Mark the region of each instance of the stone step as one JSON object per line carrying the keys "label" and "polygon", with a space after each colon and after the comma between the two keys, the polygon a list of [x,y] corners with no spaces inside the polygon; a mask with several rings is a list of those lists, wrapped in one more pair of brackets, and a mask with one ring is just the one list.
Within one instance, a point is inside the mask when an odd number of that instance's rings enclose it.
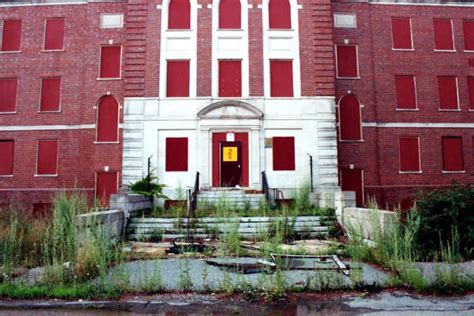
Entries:
{"label": "stone step", "polygon": [[[128,240],[133,241],[147,240],[154,234],[128,234]],[[187,236],[187,233],[166,234],[162,235],[163,240],[172,240],[178,238],[183,238]],[[309,239],[319,238],[327,236],[327,232],[319,232],[315,233],[311,232],[303,236]],[[212,234],[205,234],[201,233],[199,234],[190,234],[195,238],[210,239],[216,236]],[[255,238],[255,234],[251,233],[243,233],[239,235],[243,240],[248,239],[250,240]]]}

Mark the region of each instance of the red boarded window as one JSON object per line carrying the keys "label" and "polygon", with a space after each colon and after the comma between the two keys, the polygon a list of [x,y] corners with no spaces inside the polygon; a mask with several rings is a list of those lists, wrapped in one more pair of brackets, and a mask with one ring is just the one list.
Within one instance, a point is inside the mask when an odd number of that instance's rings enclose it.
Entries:
{"label": "red boarded window", "polygon": [[288,0],[271,0],[269,4],[269,29],[291,29],[291,8],[290,4]]}
{"label": "red boarded window", "polygon": [[290,171],[295,170],[295,142],[294,137],[273,137],[272,151],[273,163],[273,170],[278,171]]}
{"label": "red boarded window", "polygon": [[0,79],[0,112],[15,112],[16,106],[17,84],[17,78],[13,79]]}
{"label": "red boarded window", "polygon": [[457,78],[455,77],[442,76],[438,78],[438,87],[439,95],[440,109],[445,110],[458,110],[458,95]]}
{"label": "red boarded window", "polygon": [[272,97],[292,97],[294,93],[293,88],[293,75],[292,60],[270,60],[271,94]]}
{"label": "red boarded window", "polygon": [[417,172],[421,170],[420,165],[419,142],[419,137],[401,137],[399,140],[400,167],[400,171],[405,172]]}
{"label": "red boarded window", "polygon": [[241,29],[241,7],[240,0],[221,0],[219,6],[219,29]]}
{"label": "red boarded window", "polygon": [[454,50],[453,32],[452,25],[452,19],[434,19],[434,30],[435,50]]}
{"label": "red boarded window", "polygon": [[0,140],[0,176],[11,175],[13,174],[14,148],[14,141],[12,140]]}
{"label": "red boarded window", "polygon": [[189,77],[190,65],[189,61],[185,60],[167,60],[167,97],[189,97],[189,87],[190,79]]}
{"label": "red boarded window", "polygon": [[60,111],[60,100],[61,82],[61,78],[43,78],[41,82],[40,111]]}
{"label": "red boarded window", "polygon": [[342,191],[354,191],[356,196],[356,206],[362,206],[364,202],[363,174],[363,169],[341,169],[341,187]]}
{"label": "red boarded window", "polygon": [[114,97],[110,96],[104,96],[100,101],[98,105],[97,114],[97,142],[114,142],[118,141],[118,125],[119,105],[117,101]]}
{"label": "red boarded window", "polygon": [[188,138],[166,138],[166,171],[188,171]]}
{"label": "red boarded window", "polygon": [[468,77],[468,81],[469,99],[469,109],[474,110],[474,77]]}
{"label": "red boarded window", "polygon": [[168,29],[190,29],[190,16],[191,8],[189,0],[171,0],[169,4],[168,25]]}
{"label": "red boarded window", "polygon": [[121,46],[101,46],[100,69],[100,78],[121,78]]}
{"label": "red boarded window", "polygon": [[395,76],[396,91],[397,97],[397,109],[417,109],[417,105],[415,83],[415,76],[406,76],[402,75],[400,76]]}
{"label": "red boarded window", "polygon": [[463,23],[464,42],[464,46],[465,50],[474,51],[474,20],[464,20]]}
{"label": "red boarded window", "polygon": [[37,170],[36,174],[41,175],[57,175],[58,151],[58,140],[38,140],[37,147]]}
{"label": "red boarded window", "polygon": [[44,40],[44,50],[64,50],[64,36],[65,22],[64,18],[56,18],[54,19],[48,19],[46,20]]}
{"label": "red boarded window", "polygon": [[4,51],[20,51],[21,46],[21,42],[22,20],[4,20],[3,23],[2,41],[2,45],[1,50]]}
{"label": "red boarded window", "polygon": [[411,28],[411,22],[410,18],[398,18],[392,17],[392,29],[393,49],[411,49],[413,48]]}
{"label": "red boarded window", "polygon": [[443,161],[443,171],[464,171],[463,158],[463,152],[462,137],[442,137]]}
{"label": "red boarded window", "polygon": [[358,78],[358,69],[357,50],[357,46],[336,46],[337,68],[337,77],[342,78]]}
{"label": "red boarded window", "polygon": [[229,60],[219,60],[219,97],[239,97],[242,95],[241,64],[241,60],[235,60],[231,61]]}
{"label": "red boarded window", "polygon": [[343,97],[342,98],[339,103],[339,117],[340,139],[345,141],[362,140],[361,129],[361,122],[360,105],[359,101],[355,95],[351,94]]}
{"label": "red boarded window", "polygon": [[96,175],[96,197],[99,201],[108,205],[111,194],[116,194],[118,187],[118,174],[115,172],[98,172]]}

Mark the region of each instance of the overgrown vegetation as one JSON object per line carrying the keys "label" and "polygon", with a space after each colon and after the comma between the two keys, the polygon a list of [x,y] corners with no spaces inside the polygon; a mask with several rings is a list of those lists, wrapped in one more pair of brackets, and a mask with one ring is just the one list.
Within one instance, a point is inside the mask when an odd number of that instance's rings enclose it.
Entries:
{"label": "overgrown vegetation", "polygon": [[154,198],[158,199],[162,198],[164,199],[168,199],[168,197],[162,193],[164,186],[166,185],[158,183],[158,179],[154,172],[152,171],[145,176],[141,179],[129,185],[130,190],[135,193],[143,195],[150,198]]}

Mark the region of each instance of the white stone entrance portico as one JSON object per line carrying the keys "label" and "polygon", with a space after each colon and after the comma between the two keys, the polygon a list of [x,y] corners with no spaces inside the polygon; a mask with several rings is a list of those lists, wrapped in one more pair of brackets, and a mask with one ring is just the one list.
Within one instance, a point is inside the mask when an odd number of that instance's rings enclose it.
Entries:
{"label": "white stone entrance portico", "polygon": [[[125,100],[123,166],[123,184],[127,185],[146,174],[148,157],[152,157],[152,166],[156,171],[159,181],[167,185],[165,194],[174,199],[177,187],[191,187],[194,183],[196,172],[200,172],[201,189],[213,187],[213,163],[213,133],[248,133],[248,188],[261,189],[261,171],[266,172],[270,187],[281,189],[288,197],[292,190],[309,181],[310,173],[308,154],[314,158],[313,176],[316,191],[324,192],[337,190],[337,149],[334,99],[326,97],[299,98],[250,98],[235,100],[204,98],[167,99],[151,98],[129,98]],[[170,172],[165,171],[166,137],[188,137],[188,171]],[[272,167],[272,137],[295,137],[295,170],[283,171],[274,171]]]}

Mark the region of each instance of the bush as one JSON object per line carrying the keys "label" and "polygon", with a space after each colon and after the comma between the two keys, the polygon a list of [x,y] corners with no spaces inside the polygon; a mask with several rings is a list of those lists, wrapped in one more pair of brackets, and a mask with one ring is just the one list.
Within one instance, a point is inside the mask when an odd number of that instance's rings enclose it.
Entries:
{"label": "bush", "polygon": [[131,191],[135,193],[143,195],[150,198],[160,198],[169,199],[164,195],[163,195],[162,191],[165,185],[158,183],[158,179],[152,172],[141,179],[129,185]]}
{"label": "bush", "polygon": [[[453,183],[451,187],[447,189],[439,189],[423,194],[419,194],[417,202],[417,209],[419,210],[420,222],[420,226],[415,240],[418,247],[421,258],[425,260],[430,260],[441,256],[443,245],[454,239],[458,240],[456,251],[465,259],[474,259],[474,187],[470,185],[463,186]],[[453,235],[458,233],[458,237]]]}

